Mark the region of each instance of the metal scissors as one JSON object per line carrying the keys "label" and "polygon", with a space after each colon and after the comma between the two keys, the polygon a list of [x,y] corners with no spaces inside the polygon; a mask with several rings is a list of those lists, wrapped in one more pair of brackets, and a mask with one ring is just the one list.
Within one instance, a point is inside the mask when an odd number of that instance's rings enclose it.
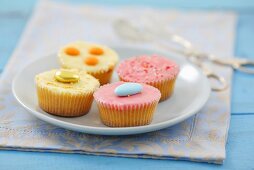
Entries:
{"label": "metal scissors", "polygon": [[249,74],[254,74],[254,60],[250,60],[245,58],[220,58],[214,55],[209,53],[205,53],[201,51],[195,49],[191,43],[191,42],[178,35],[174,34],[169,34],[168,32],[169,38],[170,40],[178,44],[178,45],[183,48],[181,49],[172,48],[170,49],[176,52],[181,53],[187,56],[190,56],[198,58],[201,60],[206,60],[214,63],[215,64],[223,65],[225,66],[229,66],[236,70]]}
{"label": "metal scissors", "polygon": [[221,76],[216,73],[210,69],[205,65],[203,61],[198,58],[194,56],[194,57],[189,56],[189,60],[194,64],[201,68],[201,69],[205,75],[206,75],[208,79],[217,81],[216,85],[215,85],[211,83],[211,88],[212,90],[217,92],[222,91],[228,88],[228,84],[224,77]]}
{"label": "metal scissors", "polygon": [[[123,38],[135,41],[155,41],[157,45],[164,48],[177,53],[181,54],[186,57],[193,63],[200,67],[204,73],[209,79],[213,79],[217,80],[220,85],[211,87],[213,91],[222,91],[227,89],[228,85],[224,77],[221,76],[204,65],[203,62],[206,61],[222,65],[229,66],[236,70],[246,73],[250,74],[254,74],[254,61],[246,59],[240,58],[219,58],[212,54],[206,53],[195,48],[194,47],[191,42],[180,36],[176,34],[169,33],[167,30],[163,29],[155,30],[148,26],[143,26],[141,28],[130,23],[130,21],[123,19],[117,19],[114,24],[115,31]],[[163,39],[173,42],[176,46],[165,45],[165,43],[161,43],[159,39]],[[252,66],[252,69],[245,66]]]}
{"label": "metal scissors", "polygon": [[[214,63],[227,66],[231,66],[233,69],[249,74],[254,74],[254,60],[250,60],[243,58],[234,58],[222,59],[216,58],[216,57],[212,55],[208,55],[209,60],[213,62]],[[252,68],[252,69],[250,68],[251,66]]]}

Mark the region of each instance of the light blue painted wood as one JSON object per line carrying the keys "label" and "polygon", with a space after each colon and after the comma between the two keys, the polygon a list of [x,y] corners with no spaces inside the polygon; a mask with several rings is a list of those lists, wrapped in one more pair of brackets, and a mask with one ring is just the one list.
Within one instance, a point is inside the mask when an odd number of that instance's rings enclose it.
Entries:
{"label": "light blue painted wood", "polygon": [[[102,0],[73,0],[70,2],[74,3],[90,3],[94,4],[113,5],[115,6],[120,5],[133,5],[148,6],[164,8],[168,8],[189,9],[203,9],[208,10],[212,9],[212,10],[216,9],[221,10],[229,10],[242,11],[246,11],[246,10],[250,11],[254,8],[254,4],[253,0],[227,0],[219,1],[205,0],[207,1],[201,0],[188,0],[190,1],[182,0],[141,0],[137,1],[127,0],[120,0],[122,1],[116,0],[106,0],[108,1]],[[57,0],[60,1],[64,1],[69,2],[71,1],[69,0]]]}
{"label": "light blue painted wood", "polygon": [[[236,44],[236,55],[240,56],[249,57],[254,57],[254,53],[251,47],[254,41],[254,36],[253,32],[254,26],[254,1],[248,0],[241,1],[239,0],[232,1],[230,0],[226,0],[219,3],[215,1],[210,1],[194,0],[185,2],[176,0],[169,1],[163,0],[157,1],[149,0],[135,1],[121,0],[123,1],[111,0],[103,3],[103,0],[88,0],[84,1],[80,0],[75,0],[71,3],[82,3],[80,2],[90,3],[112,5],[132,5],[136,4],[157,7],[162,7],[184,9],[224,9],[235,10],[240,12],[240,18],[238,28],[238,32]],[[32,10],[35,4],[36,0],[31,0],[15,1],[15,3],[11,3],[7,0],[2,0],[0,4],[0,72],[3,70],[4,66],[8,60],[12,53],[17,43],[25,25],[30,17]],[[244,114],[254,112],[254,95],[250,95],[248,99],[245,94],[254,94],[253,88],[246,87],[246,85],[253,84],[252,76],[245,75],[236,73],[234,77],[233,85],[232,108],[232,114]],[[71,1],[69,0],[61,0],[64,1]]]}
{"label": "light blue painted wood", "polygon": [[254,115],[249,115],[247,116],[234,116],[231,121],[231,126],[227,148],[227,159],[223,165],[218,165],[202,163],[196,163],[184,161],[160,160],[125,158],[109,157],[99,156],[93,156],[74,154],[41,153],[31,152],[2,151],[0,151],[0,169],[6,170],[13,169],[28,170],[32,169],[41,170],[45,169],[50,170],[67,170],[71,169],[114,170],[124,169],[129,170],[151,170],[168,169],[201,170],[212,169],[243,170],[250,170],[254,167],[253,163],[254,159],[253,152],[254,135],[249,135],[254,133],[254,128],[253,123],[254,119]]}
{"label": "light blue painted wood", "polygon": [[4,67],[16,46],[18,42],[20,37],[32,11],[35,2],[34,0],[14,1],[12,1],[16,3],[10,3],[10,1],[6,0],[1,0],[0,3],[0,72],[2,71]]}
{"label": "light blue painted wood", "polygon": [[[5,151],[0,151],[0,169],[23,169],[27,170],[32,169],[101,169],[105,170],[110,169],[137,169],[141,170],[158,169],[210,169],[253,169],[254,155],[254,149],[253,145],[254,141],[254,128],[253,124],[254,120],[254,107],[254,92],[253,88],[254,80],[252,76],[244,75],[240,73],[236,73],[233,82],[232,110],[233,114],[231,124],[227,149],[227,158],[225,162],[222,166],[182,161],[154,160],[146,159],[138,159],[118,158],[98,156],[93,156],[73,154],[41,153],[29,152]],[[109,5],[142,5],[158,7],[185,9],[219,9],[234,10],[240,12],[240,17],[237,34],[236,55],[254,58],[253,41],[254,43],[254,0],[233,0],[215,1],[209,0],[205,1],[201,0],[193,0],[189,1],[183,0],[162,0],[158,1],[150,0],[133,1],[125,0],[109,0],[106,2],[102,0],[87,0],[81,2]],[[2,70],[18,41],[24,27],[30,16],[36,0],[11,1],[7,0],[0,0],[0,70]],[[75,0],[76,3],[80,3],[82,0]],[[248,113],[248,115],[243,113]]]}
{"label": "light blue painted wood", "polygon": [[[0,19],[0,52],[1,50],[0,57],[0,68],[3,69],[5,65],[8,60],[9,56],[12,54],[13,48],[9,48],[11,47],[15,47],[18,40],[25,24],[25,20],[21,17],[23,16],[14,17],[7,15],[7,17],[1,18]],[[4,16],[0,14],[0,18]]]}
{"label": "light blue painted wood", "polygon": [[[253,113],[254,111],[254,75],[248,75],[238,72],[236,72],[233,78],[232,99],[232,112],[235,114],[249,113]],[[253,12],[249,13],[244,13],[239,16],[238,28],[236,42],[236,50],[235,52],[237,56],[239,56],[251,59],[254,61],[254,9]]]}

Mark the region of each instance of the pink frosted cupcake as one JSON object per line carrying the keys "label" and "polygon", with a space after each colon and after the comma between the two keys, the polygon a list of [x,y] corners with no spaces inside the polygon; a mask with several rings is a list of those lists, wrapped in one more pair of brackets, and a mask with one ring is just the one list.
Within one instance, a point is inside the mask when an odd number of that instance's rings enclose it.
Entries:
{"label": "pink frosted cupcake", "polygon": [[94,94],[94,98],[96,102],[99,109],[101,121],[107,126],[114,127],[121,127],[140,126],[150,124],[152,120],[154,112],[157,106],[160,99],[161,95],[159,90],[151,86],[145,84],[133,83],[115,82],[117,83],[108,84],[101,86]]}
{"label": "pink frosted cupcake", "polygon": [[179,66],[174,62],[164,57],[154,55],[152,56],[143,56],[133,57],[125,60],[121,62],[117,69],[117,72],[119,77],[121,81],[130,82],[144,83],[150,85],[159,89],[161,93],[161,97],[160,101],[162,101],[168,98],[172,95],[174,88],[175,81],[179,72]]}

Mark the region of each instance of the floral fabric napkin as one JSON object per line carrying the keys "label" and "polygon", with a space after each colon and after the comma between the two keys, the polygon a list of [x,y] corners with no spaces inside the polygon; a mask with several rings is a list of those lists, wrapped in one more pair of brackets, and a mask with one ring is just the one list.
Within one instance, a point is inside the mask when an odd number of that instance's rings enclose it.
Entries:
{"label": "floral fabric napkin", "polygon": [[[154,132],[144,134],[128,136],[103,136],[84,134],[67,130],[62,128],[51,125],[36,118],[23,109],[17,102],[12,94],[11,89],[12,77],[27,63],[37,58],[56,52],[59,47],[71,41],[80,40],[84,40],[106,44],[117,45],[119,44],[126,45],[130,44],[117,35],[113,27],[115,19],[124,18],[137,23],[140,17],[146,17],[155,20],[164,24],[169,31],[177,33],[189,39],[199,48],[223,56],[233,56],[235,23],[236,19],[235,15],[231,13],[196,11],[175,11],[146,8],[123,7],[113,8],[108,7],[73,5],[52,1],[40,1],[13,55],[10,59],[1,77],[0,92],[0,145],[1,149],[20,150],[91,154],[143,158],[170,159],[175,159],[195,161],[215,163],[222,163],[225,158],[225,148],[230,119],[230,89],[218,93],[212,92],[209,101],[201,111],[196,115],[181,123],[169,128]],[[225,77],[230,83],[232,73],[231,69],[218,66],[214,66],[213,69]],[[133,45],[142,46],[152,46],[152,42],[144,44],[138,43]]]}

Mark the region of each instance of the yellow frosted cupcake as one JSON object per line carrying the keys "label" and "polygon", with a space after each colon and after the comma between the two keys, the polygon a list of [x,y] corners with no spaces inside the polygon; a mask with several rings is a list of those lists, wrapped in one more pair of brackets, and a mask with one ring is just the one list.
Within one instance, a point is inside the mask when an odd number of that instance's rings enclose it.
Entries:
{"label": "yellow frosted cupcake", "polygon": [[108,47],[102,45],[80,41],[78,41],[66,45],[62,48],[60,50],[58,54],[61,66],[64,68],[71,69],[75,69],[84,70],[89,74],[90,74],[99,80],[100,84],[104,84],[109,83],[114,69],[116,65],[118,60],[118,56],[116,52]]}
{"label": "yellow frosted cupcake", "polygon": [[86,114],[90,109],[93,99],[93,93],[99,88],[99,83],[97,79],[83,71],[71,70],[62,69],[60,70],[55,69],[53,70],[44,72],[36,75],[35,79],[37,90],[38,99],[39,105],[43,110],[51,114],[60,116],[69,117],[81,116]]}

